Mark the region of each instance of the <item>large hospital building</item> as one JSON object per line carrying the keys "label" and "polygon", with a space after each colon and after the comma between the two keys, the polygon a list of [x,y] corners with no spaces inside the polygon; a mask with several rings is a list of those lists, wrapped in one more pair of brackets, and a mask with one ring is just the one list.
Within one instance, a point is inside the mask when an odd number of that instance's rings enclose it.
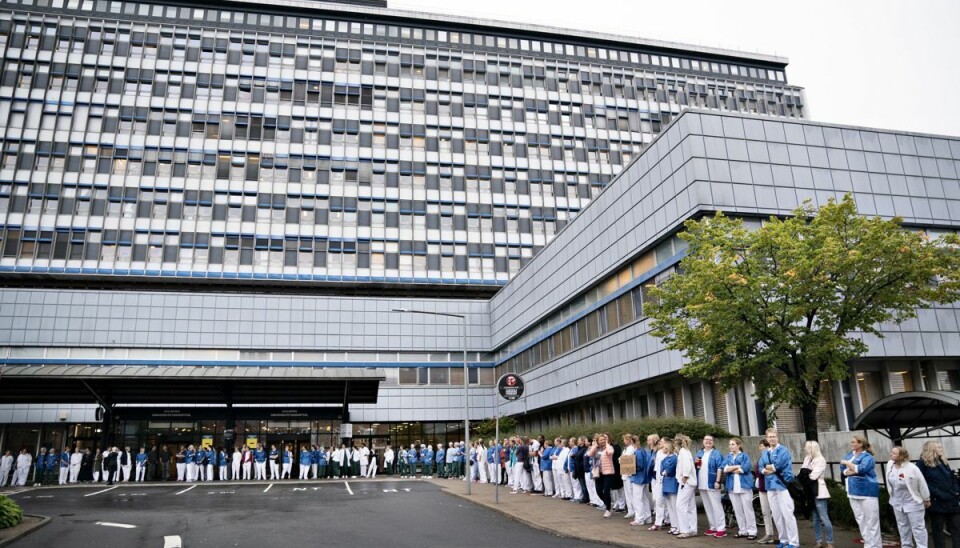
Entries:
{"label": "large hospital building", "polygon": [[[696,416],[741,434],[757,433],[767,422],[747,386],[729,392],[678,375],[683,359],[651,336],[644,312],[645,288],[669,275],[685,252],[677,234],[685,220],[721,210],[756,225],[809,199],[816,205],[851,192],[864,215],[902,216],[909,227],[935,234],[960,229],[960,139],[811,123],[801,88],[789,82],[782,57],[571,30],[392,10],[384,2],[7,0],[0,10],[0,447],[98,445],[106,434],[123,444],[268,441],[331,444],[350,423],[353,437],[377,446],[462,440],[466,382],[471,421],[494,416],[496,378],[509,371],[524,375],[528,395],[499,408],[527,429],[648,416]],[[846,381],[833,383],[821,402],[821,426],[846,431],[860,411],[885,395],[911,390],[960,390],[960,310],[945,304],[867,340],[870,349]],[[798,415],[780,410],[780,430],[801,431]]]}

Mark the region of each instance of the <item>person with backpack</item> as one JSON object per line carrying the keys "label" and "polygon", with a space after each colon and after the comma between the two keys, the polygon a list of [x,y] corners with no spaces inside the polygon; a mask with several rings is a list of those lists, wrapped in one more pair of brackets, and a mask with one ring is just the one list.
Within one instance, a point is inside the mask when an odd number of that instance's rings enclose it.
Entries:
{"label": "person with backpack", "polygon": [[864,542],[864,548],[882,548],[882,543],[879,519],[879,485],[875,470],[876,464],[870,443],[861,435],[855,433],[850,440],[851,451],[840,462],[840,470],[846,481],[846,486],[849,502]]}
{"label": "person with backpack", "polygon": [[813,520],[813,535],[816,539],[818,547],[825,546],[829,548],[833,548],[833,525],[830,521],[830,492],[827,488],[827,484],[822,478],[827,469],[827,462],[820,450],[820,444],[812,440],[807,442],[803,449],[806,454],[800,467],[799,479],[811,509],[811,516]]}

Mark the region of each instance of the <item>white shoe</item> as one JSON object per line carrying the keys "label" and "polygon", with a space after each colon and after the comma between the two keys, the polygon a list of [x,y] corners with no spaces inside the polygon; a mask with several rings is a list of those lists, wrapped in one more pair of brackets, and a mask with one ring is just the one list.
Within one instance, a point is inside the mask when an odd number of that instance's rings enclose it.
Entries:
{"label": "white shoe", "polygon": [[605,510],[603,517],[605,518],[609,518],[611,515],[611,513],[608,509],[606,512]]}
{"label": "white shoe", "polygon": [[625,519],[629,519],[634,517],[634,515],[633,513],[629,513],[624,516]]}

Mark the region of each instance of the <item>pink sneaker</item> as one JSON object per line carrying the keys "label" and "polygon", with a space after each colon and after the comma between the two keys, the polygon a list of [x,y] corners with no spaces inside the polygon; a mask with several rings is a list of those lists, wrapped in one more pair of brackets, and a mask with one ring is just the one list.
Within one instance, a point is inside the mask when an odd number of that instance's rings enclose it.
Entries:
{"label": "pink sneaker", "polygon": [[727,536],[727,534],[725,531],[721,530],[722,531],[716,531],[713,536],[716,538],[723,538]]}
{"label": "pink sneaker", "polygon": [[717,532],[711,529],[709,529],[704,532],[705,536],[712,536]]}

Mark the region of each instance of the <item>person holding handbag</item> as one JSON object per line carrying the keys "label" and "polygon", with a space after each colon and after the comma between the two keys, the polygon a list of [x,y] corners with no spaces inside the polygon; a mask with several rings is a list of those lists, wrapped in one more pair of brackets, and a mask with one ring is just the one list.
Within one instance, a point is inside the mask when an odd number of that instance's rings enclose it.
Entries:
{"label": "person holding handbag", "polygon": [[942,444],[934,439],[924,444],[920,459],[916,463],[918,468],[925,479],[930,492],[930,506],[928,510],[931,520],[933,543],[935,548],[946,548],[947,544],[944,532],[945,525],[949,528],[952,538],[952,548],[960,548],[960,485],[947,463]]}
{"label": "person holding handbag", "polygon": [[722,463],[722,469],[728,494],[735,514],[739,530],[735,538],[745,538],[752,541],[756,539],[757,531],[756,519],[752,504],[753,494],[753,476],[750,458],[742,449],[742,441],[738,438],[732,438],[728,444],[730,452]]}
{"label": "person holding handbag", "polygon": [[925,510],[931,506],[930,493],[926,480],[917,466],[910,462],[907,450],[899,445],[891,449],[891,459],[887,464],[886,485],[889,495],[889,503],[894,511],[902,548],[928,548],[928,536],[925,523]]}
{"label": "person holding handbag", "polygon": [[840,461],[841,473],[845,477],[848,496],[853,513],[859,527],[864,543],[864,548],[882,548],[882,543],[879,520],[879,484],[877,480],[875,468],[876,464],[870,443],[862,436],[856,433],[850,440],[851,451]]}
{"label": "person holding handbag", "polygon": [[801,469],[801,476],[805,476],[811,482],[813,503],[812,508],[812,516],[816,546],[818,548],[822,547],[833,548],[833,528],[829,516],[829,504],[830,494],[823,477],[826,470],[826,461],[822,454],[819,443],[813,440],[805,442],[805,457]]}

